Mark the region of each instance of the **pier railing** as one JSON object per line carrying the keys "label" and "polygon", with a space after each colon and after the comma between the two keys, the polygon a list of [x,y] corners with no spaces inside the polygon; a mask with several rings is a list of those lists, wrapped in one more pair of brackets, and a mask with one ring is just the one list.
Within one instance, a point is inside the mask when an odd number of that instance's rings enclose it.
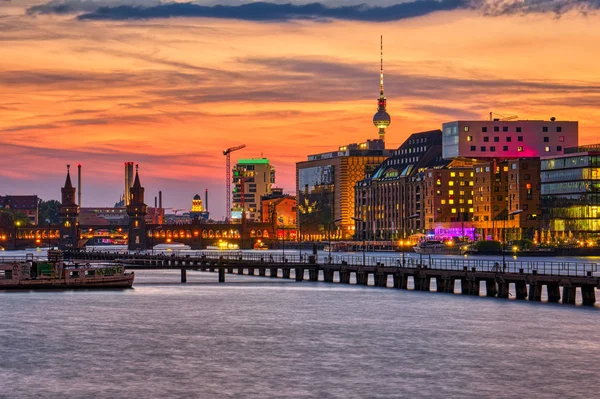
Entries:
{"label": "pier railing", "polygon": [[[164,259],[178,259],[187,258],[200,261],[205,260],[232,262],[246,262],[254,264],[266,264],[271,263],[281,265],[311,264],[339,266],[355,266],[399,268],[424,268],[448,271],[471,271],[498,273],[502,272],[509,273],[534,274],[554,276],[583,277],[592,277],[599,271],[596,263],[587,262],[565,261],[517,260],[507,260],[503,263],[502,259],[466,259],[444,258],[414,255],[408,256],[378,256],[355,254],[357,255],[319,255],[291,253],[289,254],[265,252],[255,253],[222,251],[184,251],[152,254],[148,251],[143,253],[87,252],[81,251],[82,259],[95,259],[118,260],[159,258]],[[0,263],[11,263],[25,260],[25,256],[0,257]],[[46,256],[34,257],[30,255],[27,260],[46,261]]]}

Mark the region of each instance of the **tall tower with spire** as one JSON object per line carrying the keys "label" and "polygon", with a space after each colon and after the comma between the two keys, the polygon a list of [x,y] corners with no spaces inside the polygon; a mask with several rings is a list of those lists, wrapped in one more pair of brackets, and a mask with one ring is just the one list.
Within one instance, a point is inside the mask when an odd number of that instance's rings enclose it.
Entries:
{"label": "tall tower with spire", "polygon": [[383,40],[381,35],[381,53],[380,76],[380,95],[378,101],[378,109],[376,113],[373,118],[373,123],[379,130],[379,139],[385,142],[385,129],[389,126],[391,122],[391,118],[386,109],[386,98],[384,94],[383,73]]}
{"label": "tall tower with spire", "polygon": [[67,174],[65,184],[61,189],[61,204],[59,208],[59,216],[61,224],[60,229],[61,238],[59,243],[63,247],[70,247],[68,248],[78,247],[79,239],[78,219],[79,213],[79,207],[75,201],[76,189],[73,187],[70,176],[70,165],[67,165]]}
{"label": "tall tower with spire", "polygon": [[145,217],[147,213],[147,206],[144,202],[144,189],[141,185],[138,172],[138,165],[136,165],[136,169],[134,183],[130,190],[130,195],[129,202],[127,206],[127,213],[129,217],[128,236],[128,250],[146,250],[146,234]]}

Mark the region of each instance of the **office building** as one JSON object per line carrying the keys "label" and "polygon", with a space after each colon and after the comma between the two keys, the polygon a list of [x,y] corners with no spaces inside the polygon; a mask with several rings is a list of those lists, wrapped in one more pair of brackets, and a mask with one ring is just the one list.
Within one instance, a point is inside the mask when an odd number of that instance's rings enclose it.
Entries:
{"label": "office building", "polygon": [[522,157],[534,157],[555,156],[563,154],[564,148],[578,145],[578,122],[568,121],[558,121],[552,118],[548,121],[538,120],[521,120],[511,121],[505,120],[477,121],[457,121],[444,123],[442,128],[443,136],[443,158],[448,159],[459,157],[483,159],[487,158],[514,159]]}
{"label": "office building", "polygon": [[296,163],[296,176],[298,207],[298,223],[303,239],[314,240],[326,239],[330,231],[335,231],[331,235],[348,240],[354,236],[355,194],[355,184],[374,172],[379,165],[391,155],[391,151],[384,148],[384,142],[380,140],[367,140],[366,142],[341,146],[337,151],[318,154],[308,156],[308,160]]}
{"label": "office building", "polygon": [[553,241],[567,239],[598,240],[600,229],[600,144],[580,146],[567,148],[563,156],[541,158],[541,192],[543,225],[544,233],[540,233],[548,240]]}

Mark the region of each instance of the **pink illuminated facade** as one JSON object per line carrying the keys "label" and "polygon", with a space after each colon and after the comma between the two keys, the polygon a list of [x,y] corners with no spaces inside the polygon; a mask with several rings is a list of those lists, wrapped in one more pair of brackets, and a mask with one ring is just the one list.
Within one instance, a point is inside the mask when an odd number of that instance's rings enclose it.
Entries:
{"label": "pink illuminated facade", "polygon": [[492,158],[513,159],[525,157],[545,157],[563,154],[564,148],[576,146],[578,142],[578,121],[558,121],[552,118],[548,121],[530,120],[504,121],[500,120],[482,121],[456,121],[443,124],[442,154],[444,159],[460,157],[481,159],[486,158]]}

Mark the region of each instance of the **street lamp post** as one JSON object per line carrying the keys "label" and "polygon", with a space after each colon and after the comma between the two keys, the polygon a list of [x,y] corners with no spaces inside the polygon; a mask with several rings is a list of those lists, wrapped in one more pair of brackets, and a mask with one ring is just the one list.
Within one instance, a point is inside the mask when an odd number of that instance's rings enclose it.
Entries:
{"label": "street lamp post", "polygon": [[331,230],[332,222],[334,225],[342,220],[341,218],[338,218],[334,220],[329,222],[328,239],[328,263],[331,264]]}
{"label": "street lamp post", "polygon": [[[403,268],[405,265],[405,251],[404,247],[406,243],[405,241],[406,231],[405,223],[403,220],[402,227],[402,238],[401,245],[402,251],[401,249],[402,255],[402,262]],[[408,217],[407,220],[411,220],[419,217],[420,216],[419,212]]]}
{"label": "street lamp post", "polygon": [[352,217],[352,218],[355,222],[359,222],[361,223],[363,239],[363,244],[362,248],[363,252],[363,268],[366,264],[366,231],[365,227],[366,224],[364,220],[360,218]]}
{"label": "street lamp post", "polygon": [[278,220],[282,225],[283,233],[283,249],[282,251],[283,259],[284,264],[286,260],[285,257],[285,228],[284,219],[280,217]]}
{"label": "street lamp post", "polygon": [[503,237],[504,235],[503,244],[502,255],[503,267],[503,271],[507,270],[506,269],[506,258],[505,254],[506,250],[506,222],[510,216],[514,216],[514,215],[522,213],[523,211],[522,209],[518,209],[508,213],[507,212],[507,216],[504,222]]}

